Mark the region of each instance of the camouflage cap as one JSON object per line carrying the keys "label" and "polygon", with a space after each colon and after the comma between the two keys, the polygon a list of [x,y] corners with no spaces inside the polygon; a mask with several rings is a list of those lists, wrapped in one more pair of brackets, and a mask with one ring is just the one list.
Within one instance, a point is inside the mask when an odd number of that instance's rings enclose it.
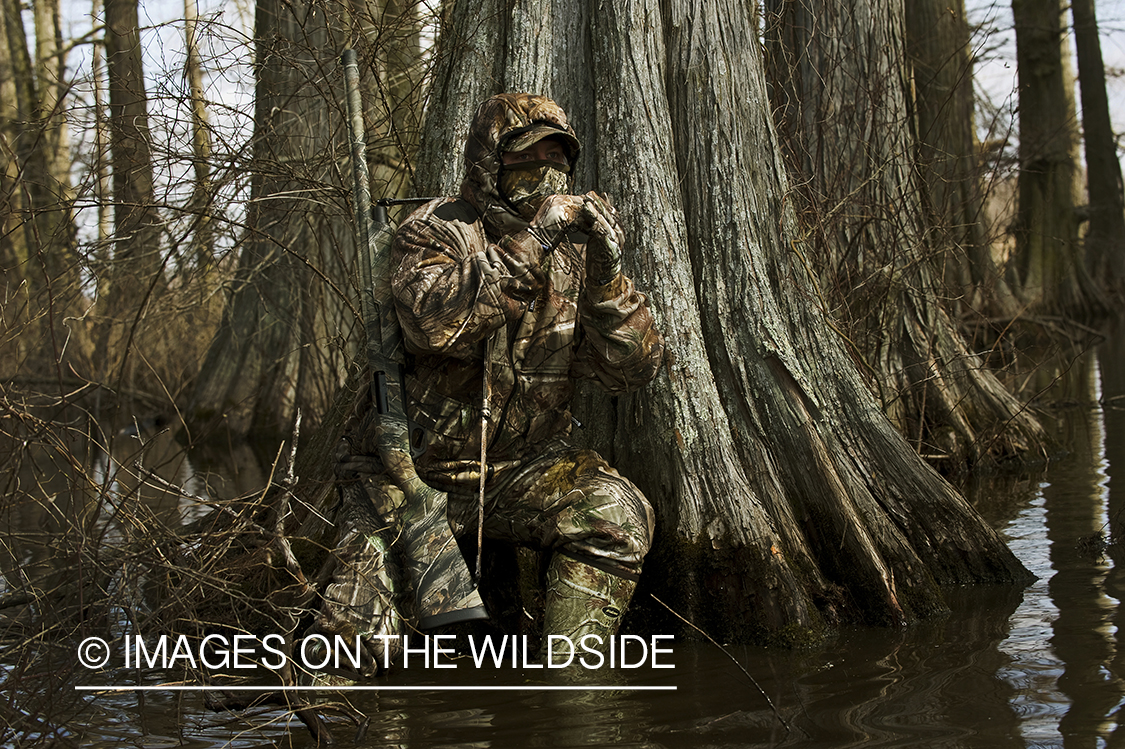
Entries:
{"label": "camouflage cap", "polygon": [[504,137],[499,145],[501,152],[515,152],[523,150],[546,138],[554,138],[563,144],[567,151],[568,157],[572,163],[581,149],[578,139],[572,134],[557,126],[541,123],[535,123],[527,127],[518,129],[509,133]]}

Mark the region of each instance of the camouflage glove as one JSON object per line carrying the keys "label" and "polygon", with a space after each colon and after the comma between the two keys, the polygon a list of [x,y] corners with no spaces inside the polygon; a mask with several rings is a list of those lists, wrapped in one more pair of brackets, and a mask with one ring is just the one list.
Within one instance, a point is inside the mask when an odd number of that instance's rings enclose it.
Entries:
{"label": "camouflage glove", "polygon": [[530,223],[529,230],[543,245],[545,250],[555,247],[572,227],[577,229],[576,221],[584,211],[584,197],[569,195],[552,195],[546,199]]}
{"label": "camouflage glove", "polygon": [[489,246],[486,250],[486,254],[492,263],[506,267],[510,277],[503,281],[502,290],[505,295],[514,299],[526,301],[536,296],[546,283],[546,276],[540,267],[542,252],[538,238],[521,232],[515,235],[507,235],[495,246]]}
{"label": "camouflage glove", "polygon": [[365,474],[374,474],[382,472],[383,468],[376,444],[378,423],[378,417],[374,408],[368,403],[365,411],[350,418],[343,437],[337,445],[334,471],[337,479],[347,481],[355,480]]}
{"label": "camouflage glove", "polygon": [[617,218],[616,211],[607,199],[595,192],[589,192],[582,198],[583,202],[582,209],[577,218],[575,226],[590,236],[586,250],[586,275],[588,280],[595,284],[604,286],[612,282],[621,271],[621,249],[625,240]]}

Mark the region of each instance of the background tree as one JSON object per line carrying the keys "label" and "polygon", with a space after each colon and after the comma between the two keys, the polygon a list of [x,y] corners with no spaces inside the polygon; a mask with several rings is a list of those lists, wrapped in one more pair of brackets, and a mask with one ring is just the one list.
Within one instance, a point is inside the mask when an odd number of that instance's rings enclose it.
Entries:
{"label": "background tree", "polygon": [[1059,0],[1013,0],[1019,88],[1019,194],[1015,233],[1016,238],[1015,277],[1024,302],[1039,312],[1086,319],[1102,315],[1107,303],[1087,272],[1079,232],[1078,129],[1063,8]]}
{"label": "background tree", "polygon": [[0,128],[3,132],[5,171],[2,202],[4,237],[0,242],[0,260],[9,291],[5,296],[4,338],[10,362],[56,373],[65,369],[61,364],[67,336],[64,320],[77,307],[80,277],[75,250],[67,161],[59,158],[57,150],[65,147],[62,108],[64,58],[57,37],[57,8],[45,2],[45,12],[36,13],[39,47],[33,64],[18,0],[2,0],[5,55],[1,58],[4,102],[0,107]]}
{"label": "background tree", "polygon": [[353,317],[344,313],[340,283],[355,253],[346,209],[332,195],[339,192],[340,176],[332,135],[341,121],[332,86],[336,65],[335,56],[342,40],[339,5],[311,2],[292,4],[268,1],[255,4],[255,110],[251,194],[246,233],[240,248],[239,267],[220,330],[212,342],[195,388],[189,417],[205,433],[221,425],[238,438],[253,432],[274,437],[288,433],[297,407],[304,407],[310,416],[326,409],[327,395],[339,385],[346,362],[340,342],[348,337]]}
{"label": "background tree", "polygon": [[756,38],[758,18],[746,4],[725,0],[615,3],[608,6],[544,1],[511,6],[491,0],[457,3],[440,39],[434,92],[423,140],[418,186],[425,192],[455,193],[460,177],[460,142],[477,103],[498,90],[537,90],[553,97],[569,111],[584,145],[579,189],[596,188],[614,196],[630,240],[626,269],[650,295],[671,350],[663,375],[637,396],[606,402],[594,394],[584,416],[597,443],[656,503],[660,528],[641,586],[706,624],[717,637],[757,637],[813,630],[838,617],[879,623],[905,621],[941,609],[940,583],[1017,580],[1026,573],[961,497],[922,461],[883,415],[821,307],[807,261],[811,251],[796,223],[768,103],[761,55],[746,52],[747,40]]}
{"label": "background tree", "polygon": [[223,323],[208,352],[187,414],[194,436],[205,435],[220,427],[235,435],[287,436],[298,408],[305,414],[307,428],[314,428],[344,380],[356,349],[353,329],[356,314],[351,283],[354,261],[353,220],[343,187],[348,171],[337,54],[348,44],[362,44],[365,67],[372,72],[366,97],[372,108],[373,154],[379,195],[393,195],[405,185],[403,164],[414,137],[407,114],[390,115],[417,100],[415,74],[399,65],[416,66],[419,23],[412,4],[370,4],[349,8],[330,2],[282,3],[269,0],[256,4],[256,80],[253,176],[248,224],[239,259],[239,268]]}
{"label": "background tree", "polygon": [[215,193],[211,181],[212,139],[209,118],[203,85],[203,71],[199,48],[199,24],[197,4],[194,0],[184,0],[185,51],[184,76],[188,84],[190,97],[193,166],[194,178],[193,189],[187,210],[195,215],[189,255],[200,268],[208,269],[214,260],[214,229],[209,212]]}
{"label": "background tree", "polygon": [[418,3],[414,0],[384,0],[372,6],[372,15],[365,18],[362,28],[364,46],[369,52],[367,69],[362,71],[369,96],[365,100],[365,111],[372,125],[368,149],[372,168],[373,198],[407,195],[413,180],[414,160],[418,147],[427,70],[422,52],[421,37],[423,21]]}
{"label": "background tree", "polygon": [[1112,127],[1106,91],[1105,73],[1094,0],[1074,0],[1071,4],[1080,87],[1089,209],[1089,224],[1085,239],[1085,252],[1094,276],[1103,279],[1108,288],[1117,294],[1119,301],[1125,293],[1125,195],[1116,140]]}
{"label": "background tree", "polygon": [[973,312],[1013,316],[1019,306],[992,257],[992,231],[984,207],[986,193],[979,161],[980,144],[977,138],[973,71],[974,45],[963,0],[910,0],[905,3],[908,62],[912,69],[917,138],[915,159],[924,181],[926,222],[935,231],[934,245],[947,249],[937,268],[948,292],[952,313]]}
{"label": "background tree", "polygon": [[[93,144],[93,160],[90,166],[92,188],[97,215],[97,232],[95,245],[91,254],[94,266],[108,264],[107,248],[112,231],[112,216],[109,205],[112,188],[109,167],[110,158],[108,148],[109,137],[106,119],[107,104],[104,44],[94,43],[92,51],[92,66]],[[103,7],[101,0],[92,0],[92,17],[97,18],[102,17]]]}
{"label": "background tree", "polygon": [[101,305],[100,329],[96,332],[95,376],[121,387],[126,361],[139,319],[151,302],[165,291],[162,218],[156,206],[152,149],[137,0],[105,0],[105,40],[110,114],[108,122],[110,152],[112,161],[113,239],[109,263],[98,270],[98,294]]}
{"label": "background tree", "polygon": [[[17,279],[24,270],[22,266],[26,263],[27,249],[23,234],[18,228],[20,198],[18,189],[19,163],[15,155],[20,120],[15,75],[15,66],[8,34],[9,5],[5,2],[0,8],[0,83],[0,146],[4,155],[3,170],[0,174],[0,218],[3,222],[0,226],[0,261],[6,284],[19,286]],[[19,27],[22,31],[22,18]],[[6,309],[6,316],[11,314]]]}
{"label": "background tree", "polygon": [[[854,352],[871,377],[887,415],[922,454],[955,465],[1012,458],[1037,449],[1044,437],[1038,422],[967,346],[945,305],[937,274],[945,263],[957,263],[960,253],[953,231],[973,228],[957,222],[934,228],[934,218],[980,221],[966,213],[980,207],[971,197],[967,162],[954,158],[973,142],[958,117],[960,131],[949,135],[948,162],[938,165],[941,207],[927,213],[927,182],[918,169],[913,94],[906,52],[904,4],[898,0],[869,0],[847,4],[813,1],[768,4],[771,79],[782,138],[800,188],[796,193],[813,252],[809,257],[836,314],[843,320]],[[932,81],[919,118],[934,134],[940,126],[938,111],[956,96],[944,85]],[[982,234],[962,236],[962,241],[985,243]],[[935,160],[933,151],[924,147],[926,166]],[[959,117],[969,116],[972,108],[961,107]]]}
{"label": "background tree", "polygon": [[71,163],[69,151],[70,138],[65,118],[65,100],[69,82],[66,76],[66,58],[62,33],[58,0],[38,0],[32,4],[35,33],[35,68],[40,111],[44,126],[43,147],[47,150],[51,171],[56,182],[68,188]]}

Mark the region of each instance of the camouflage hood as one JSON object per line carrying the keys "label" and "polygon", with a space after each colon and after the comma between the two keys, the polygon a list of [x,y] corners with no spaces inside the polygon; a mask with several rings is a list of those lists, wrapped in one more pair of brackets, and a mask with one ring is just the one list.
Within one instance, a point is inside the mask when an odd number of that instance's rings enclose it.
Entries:
{"label": "camouflage hood", "polygon": [[461,196],[475,207],[492,231],[501,234],[517,231],[527,226],[527,222],[518,216],[513,208],[499,193],[498,179],[502,164],[500,154],[506,150],[518,150],[548,136],[558,137],[568,147],[572,166],[576,161],[579,151],[579,143],[561,107],[547,97],[523,93],[506,93],[491,97],[481,104],[470,127],[464,153],[466,172],[461,189]]}

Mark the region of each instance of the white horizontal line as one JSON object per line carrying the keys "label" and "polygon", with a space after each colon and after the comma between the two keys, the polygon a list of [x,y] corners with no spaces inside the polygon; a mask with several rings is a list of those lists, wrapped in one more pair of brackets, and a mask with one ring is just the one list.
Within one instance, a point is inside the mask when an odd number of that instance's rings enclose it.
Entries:
{"label": "white horizontal line", "polygon": [[392,686],[360,685],[326,686],[269,686],[173,685],[120,686],[76,685],[75,691],[122,692],[129,691],[221,691],[264,692],[337,691],[539,691],[677,691],[677,686],[625,686],[597,685],[591,686],[569,685],[478,686],[426,686],[414,685]]}

